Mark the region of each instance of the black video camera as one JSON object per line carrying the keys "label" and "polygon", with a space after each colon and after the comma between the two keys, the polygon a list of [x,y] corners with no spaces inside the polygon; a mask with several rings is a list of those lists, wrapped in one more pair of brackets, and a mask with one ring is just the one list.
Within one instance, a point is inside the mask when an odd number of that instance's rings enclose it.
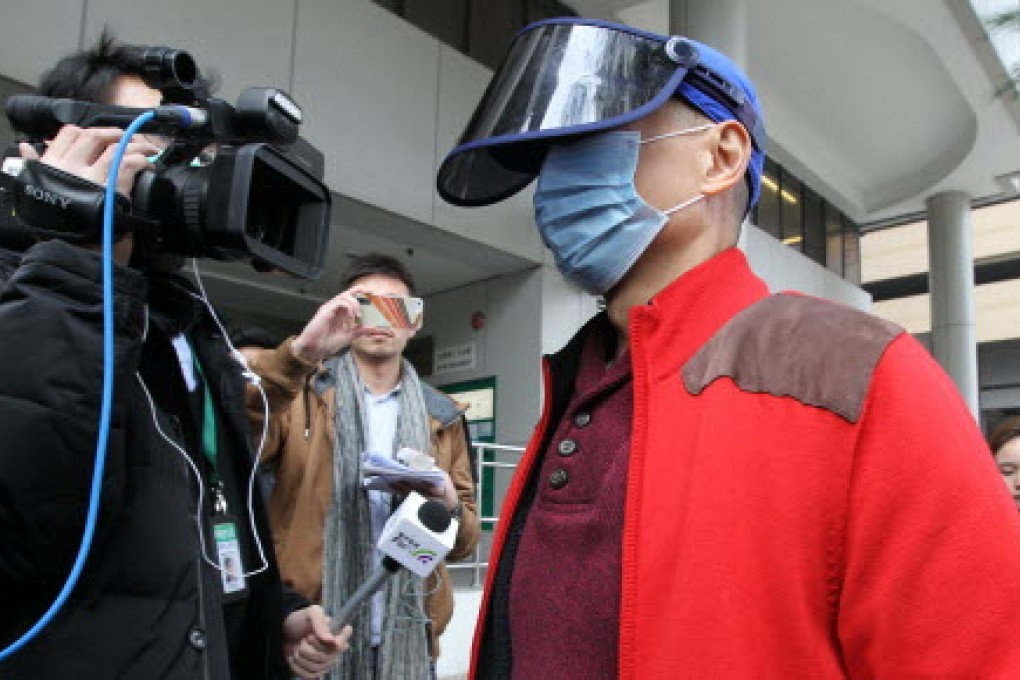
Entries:
{"label": "black video camera", "polygon": [[[250,260],[258,270],[278,269],[305,278],[316,278],[322,273],[330,223],[331,194],[323,183],[324,163],[322,153],[297,135],[303,112],[284,91],[271,88],[247,88],[234,104],[200,94],[197,65],[187,52],[163,47],[138,48],[134,54],[146,85],[163,92],[163,104],[155,110],[156,116],[139,130],[164,136],[169,144],[155,162],[156,170],[139,173],[129,202],[119,198],[117,222],[130,228],[135,235],[135,252],[144,259],[165,254],[231,260]],[[27,179],[32,163],[15,178],[7,178],[5,204],[0,217],[0,231],[27,227],[42,235],[63,237],[76,242],[98,242],[102,220],[102,201],[92,192],[81,191],[82,180],[48,167],[42,170],[48,183]],[[7,99],[6,113],[13,127],[35,141],[53,138],[63,125],[127,128],[145,110],[20,94]],[[18,219],[19,198],[48,218],[30,220],[27,211]],[[212,162],[196,166],[194,161],[213,148]]]}

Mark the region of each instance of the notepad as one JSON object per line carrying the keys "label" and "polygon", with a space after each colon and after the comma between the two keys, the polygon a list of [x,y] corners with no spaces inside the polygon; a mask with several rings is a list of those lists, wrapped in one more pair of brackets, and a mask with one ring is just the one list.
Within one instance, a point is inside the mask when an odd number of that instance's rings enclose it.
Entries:
{"label": "notepad", "polygon": [[386,491],[391,491],[394,484],[404,483],[416,485],[440,486],[446,479],[442,470],[436,466],[431,457],[409,449],[402,449],[393,457],[378,453],[369,453],[362,466],[363,486],[367,489]]}

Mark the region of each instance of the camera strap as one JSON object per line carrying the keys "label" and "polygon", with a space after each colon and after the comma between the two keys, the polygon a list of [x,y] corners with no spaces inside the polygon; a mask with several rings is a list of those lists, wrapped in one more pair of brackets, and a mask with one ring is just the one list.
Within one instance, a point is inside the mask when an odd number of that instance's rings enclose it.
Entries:
{"label": "camera strap", "polygon": [[[105,187],[36,160],[28,160],[14,182],[14,209],[19,220],[40,236],[61,238],[75,244],[93,244],[100,243],[105,199]],[[130,214],[130,201],[118,193],[115,207],[114,240],[119,240],[126,233],[148,222]]]}

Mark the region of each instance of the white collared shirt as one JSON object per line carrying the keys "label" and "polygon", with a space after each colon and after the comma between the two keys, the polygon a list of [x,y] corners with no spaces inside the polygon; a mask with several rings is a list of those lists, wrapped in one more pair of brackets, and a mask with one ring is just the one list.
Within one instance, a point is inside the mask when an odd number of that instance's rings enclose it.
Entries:
{"label": "white collared shirt", "polygon": [[[364,386],[365,419],[364,428],[366,449],[363,453],[363,460],[370,453],[381,453],[389,456],[393,454],[397,423],[400,411],[400,384],[392,390],[380,396],[371,393],[368,388]],[[377,544],[383,528],[392,511],[392,493],[372,490],[367,492],[370,512],[373,545]],[[385,605],[385,588],[373,595],[371,617],[371,645],[376,646],[381,643],[383,613]],[[376,550],[374,567],[382,558],[382,553]]]}

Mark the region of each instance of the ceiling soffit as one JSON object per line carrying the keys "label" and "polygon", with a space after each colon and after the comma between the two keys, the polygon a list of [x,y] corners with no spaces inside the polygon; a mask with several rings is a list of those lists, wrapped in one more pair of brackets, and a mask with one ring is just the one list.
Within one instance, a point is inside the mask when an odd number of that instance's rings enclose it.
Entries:
{"label": "ceiling soffit", "polygon": [[750,74],[757,86],[765,109],[767,130],[783,149],[826,179],[826,184],[841,194],[841,202],[857,219],[924,193],[952,173],[974,148],[979,120],[930,45],[917,34],[890,19],[855,3],[826,0],[771,0],[767,3],[750,3],[751,25],[756,27],[750,37]]}

